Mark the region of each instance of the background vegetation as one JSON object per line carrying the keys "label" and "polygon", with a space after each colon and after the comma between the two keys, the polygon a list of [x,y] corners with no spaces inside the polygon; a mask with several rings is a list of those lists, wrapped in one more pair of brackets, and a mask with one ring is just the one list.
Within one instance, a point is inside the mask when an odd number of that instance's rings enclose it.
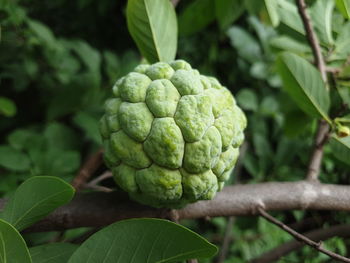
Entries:
{"label": "background vegetation", "polygon": [[[35,0],[0,0],[1,39],[0,53],[0,197],[10,197],[21,182],[35,175],[57,176],[67,182],[71,182],[86,159],[102,147],[98,129],[99,121],[103,111],[103,102],[111,93],[111,88],[118,77],[124,75],[141,61],[141,56],[127,29],[125,13],[126,1],[116,0],[41,1]],[[203,74],[215,76],[234,93],[238,103],[246,113],[249,125],[246,132],[246,142],[243,147],[241,159],[230,183],[255,183],[269,181],[295,181],[304,179],[318,122],[301,110],[282,88],[282,82],[277,59],[279,52],[287,50],[312,62],[312,52],[306,41],[301,21],[294,4],[288,0],[271,1],[275,6],[264,5],[264,1],[195,0],[191,1],[180,1],[176,8],[179,24],[178,57],[188,61]],[[346,116],[349,112],[350,92],[350,34],[349,9],[344,8],[339,1],[308,1],[316,31],[320,40],[328,67],[332,69],[330,89],[337,90],[332,94],[330,116]],[[233,238],[225,262],[246,262],[292,238],[264,220],[257,217],[238,217],[234,221],[231,233]],[[290,211],[276,216],[287,224],[293,225],[302,232],[343,223],[350,223],[350,219],[345,213],[324,211]],[[349,184],[350,155],[334,141],[325,146],[325,154],[320,179],[323,183]],[[190,228],[220,246],[228,223],[226,217],[183,222]],[[29,246],[43,244],[55,240],[71,242],[92,229],[84,228],[60,233],[56,232],[23,234]],[[289,254],[278,262],[334,262],[324,255],[304,246],[301,250]],[[345,255],[350,251],[350,241],[335,237],[325,242],[324,246],[335,252]],[[115,188],[113,181],[109,179],[102,182],[102,186]],[[107,167],[100,167],[94,176],[102,173]]]}

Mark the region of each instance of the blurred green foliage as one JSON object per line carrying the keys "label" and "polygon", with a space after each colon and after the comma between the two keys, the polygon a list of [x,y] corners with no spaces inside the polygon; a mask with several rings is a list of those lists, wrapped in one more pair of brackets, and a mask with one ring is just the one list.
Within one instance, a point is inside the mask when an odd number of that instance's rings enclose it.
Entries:
{"label": "blurred green foliage", "polygon": [[[98,124],[105,98],[109,95],[114,82],[140,62],[141,58],[127,30],[125,14],[126,1],[59,0],[55,1],[21,0],[0,0],[0,15],[1,31],[0,56],[0,196],[7,196],[14,192],[19,183],[34,175],[52,175],[71,181],[84,159],[101,147]],[[178,57],[187,60],[203,74],[214,75],[235,94],[237,102],[246,112],[249,124],[246,134],[245,152],[239,168],[235,171],[232,182],[251,183],[270,181],[289,181],[302,180],[305,175],[315,133],[317,121],[304,113],[282,89],[282,82],[275,62],[280,51],[288,51],[312,62],[312,52],[306,41],[303,28],[295,6],[291,1],[280,0],[269,6],[266,1],[206,0],[180,1],[177,8],[179,24],[179,34]],[[350,102],[350,66],[346,62],[350,54],[350,24],[343,9],[327,0],[310,1],[313,20],[329,67],[342,70],[336,79],[331,81],[333,90],[330,117],[347,115]],[[234,239],[226,262],[245,262],[282,243],[291,239],[287,234],[261,219],[241,217],[237,219],[232,231]],[[320,177],[321,181],[328,183],[349,184],[349,159],[337,160],[330,145],[326,145],[324,163]],[[289,224],[315,217],[319,223],[312,227],[348,222],[346,215],[334,212],[289,212],[284,215],[283,221]],[[225,219],[217,218],[207,222],[188,222],[189,226],[213,242],[219,238],[219,246],[225,227]],[[325,257],[304,246],[302,250],[292,253],[278,262],[331,262]],[[344,255],[349,249],[349,243],[336,237],[325,242],[325,246]],[[43,243],[53,237],[49,234],[26,235],[27,241],[31,244]],[[69,240],[83,232],[73,230]]]}

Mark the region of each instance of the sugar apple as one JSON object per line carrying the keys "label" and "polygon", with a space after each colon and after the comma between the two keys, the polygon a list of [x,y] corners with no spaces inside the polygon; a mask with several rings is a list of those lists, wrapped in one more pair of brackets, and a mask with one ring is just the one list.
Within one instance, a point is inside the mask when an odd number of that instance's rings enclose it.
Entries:
{"label": "sugar apple", "polygon": [[105,102],[105,113],[101,120],[100,131],[103,138],[105,147],[104,158],[107,165],[112,171],[116,183],[129,194],[131,198],[142,203],[156,207],[178,208],[195,201],[212,199],[218,191],[223,188],[224,182],[228,179],[237,159],[239,152],[239,148],[244,138],[243,130],[246,126],[246,117],[237,105],[230,91],[221,85],[215,78],[202,75],[183,60],[176,60],[170,63],[160,62],[150,65],[143,64],[138,66],[131,72],[117,81],[113,88],[114,96]]}

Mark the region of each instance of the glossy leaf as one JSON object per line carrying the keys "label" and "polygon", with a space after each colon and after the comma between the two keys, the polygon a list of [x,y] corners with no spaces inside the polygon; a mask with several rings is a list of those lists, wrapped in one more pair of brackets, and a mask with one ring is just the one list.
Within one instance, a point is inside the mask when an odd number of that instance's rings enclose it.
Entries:
{"label": "glossy leaf", "polygon": [[240,0],[215,0],[215,6],[216,18],[221,29],[223,30],[230,26],[233,23],[240,17],[244,10],[244,4],[243,6]]}
{"label": "glossy leaf", "polygon": [[321,117],[329,121],[328,112],[330,105],[330,99],[324,83],[318,70],[314,66],[304,59],[297,55],[289,52],[285,52],[280,56],[278,66],[279,72],[282,78],[284,88],[299,107],[305,112],[313,117]]}
{"label": "glossy leaf", "polygon": [[0,115],[2,115],[8,117],[12,117],[16,114],[17,110],[16,105],[13,101],[5,97],[0,97]]}
{"label": "glossy leaf", "polygon": [[174,8],[170,1],[158,0],[129,0],[127,7],[127,22],[129,31],[137,45],[141,53],[150,63],[154,63],[158,61],[170,61],[175,58],[177,46],[177,22]]}
{"label": "glossy leaf", "polygon": [[334,134],[331,138],[330,143],[332,151],[332,153],[336,158],[345,163],[349,165],[350,165],[350,136],[344,137],[345,138],[340,138],[335,135]]}
{"label": "glossy leaf", "polygon": [[74,188],[62,180],[56,177],[46,176],[39,176],[37,177],[33,177],[27,180],[18,187],[15,193],[6,206],[2,214],[2,218],[13,225],[20,231],[43,218],[57,208],[69,202],[72,198],[74,194]]}
{"label": "glossy leaf", "polygon": [[339,10],[345,18],[350,19],[350,0],[336,0],[336,5]]}
{"label": "glossy leaf", "polygon": [[179,34],[185,36],[190,35],[198,32],[204,28],[209,24],[215,19],[215,5],[213,0],[196,0],[191,3],[180,13],[178,17],[179,23]]}
{"label": "glossy leaf", "polygon": [[24,240],[20,234],[12,225],[7,222],[0,219],[0,262],[3,263],[9,262],[28,263],[32,262],[29,253],[28,249]]}
{"label": "glossy leaf", "polygon": [[324,0],[317,0],[310,10],[311,16],[313,23],[315,29],[321,42],[325,43],[330,45],[334,43],[334,40],[332,34],[332,15],[334,7],[334,1]]}
{"label": "glossy leaf", "polygon": [[67,262],[71,256],[78,247],[79,246],[74,244],[68,243],[54,243],[50,244],[47,244],[34,247],[30,248],[29,251],[31,255],[33,263],[58,263]]}
{"label": "glossy leaf", "polygon": [[128,263],[145,262],[180,262],[178,261],[194,258],[206,258],[214,256],[217,252],[217,248],[202,237],[188,229],[182,226],[166,220],[156,219],[132,219],[115,223],[94,234],[78,248],[69,261],[69,263],[91,263],[93,262],[118,263],[130,262]]}

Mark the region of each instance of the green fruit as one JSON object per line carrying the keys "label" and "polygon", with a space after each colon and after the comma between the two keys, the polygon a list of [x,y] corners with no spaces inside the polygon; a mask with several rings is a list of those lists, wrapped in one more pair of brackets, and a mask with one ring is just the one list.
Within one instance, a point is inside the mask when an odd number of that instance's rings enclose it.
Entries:
{"label": "green fruit", "polygon": [[113,88],[114,97],[107,100],[105,106],[105,113],[101,120],[100,131],[104,140],[105,150],[104,156],[106,164],[111,168],[116,183],[124,190],[128,192],[131,198],[142,203],[156,207],[178,208],[195,201],[212,199],[217,191],[221,190],[225,182],[229,177],[235,165],[244,136],[243,131],[246,126],[246,117],[237,105],[230,91],[221,85],[215,78],[203,76],[186,62],[182,60],[177,60],[169,63],[160,62],[152,65],[140,65],[132,72],[118,80]]}

